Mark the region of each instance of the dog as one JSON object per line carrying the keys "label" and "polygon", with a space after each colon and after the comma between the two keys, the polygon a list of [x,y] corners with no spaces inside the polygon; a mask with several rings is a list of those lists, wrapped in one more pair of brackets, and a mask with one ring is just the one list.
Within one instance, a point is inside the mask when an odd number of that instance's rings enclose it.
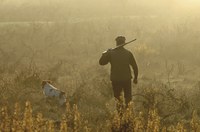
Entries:
{"label": "dog", "polygon": [[51,100],[52,99],[57,102],[60,106],[64,106],[66,103],[66,97],[65,92],[62,91],[53,86],[51,81],[49,80],[43,80],[42,83],[43,94],[45,95],[47,100]]}

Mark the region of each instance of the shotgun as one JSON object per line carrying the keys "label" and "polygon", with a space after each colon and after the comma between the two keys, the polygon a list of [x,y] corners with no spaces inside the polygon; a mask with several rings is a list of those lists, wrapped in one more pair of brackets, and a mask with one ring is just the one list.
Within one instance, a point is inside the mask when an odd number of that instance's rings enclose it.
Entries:
{"label": "shotgun", "polygon": [[132,40],[123,44],[117,46],[117,47],[109,49],[103,52],[103,54],[110,50],[114,50],[124,46],[137,40],[135,39],[133,40]]}

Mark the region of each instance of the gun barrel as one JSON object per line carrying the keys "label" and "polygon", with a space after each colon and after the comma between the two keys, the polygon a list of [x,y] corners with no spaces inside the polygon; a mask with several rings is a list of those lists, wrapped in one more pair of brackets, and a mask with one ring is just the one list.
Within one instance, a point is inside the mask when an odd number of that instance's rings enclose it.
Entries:
{"label": "gun barrel", "polygon": [[136,41],[136,39],[132,40],[123,44],[116,47],[111,50],[114,50],[118,48],[122,47],[132,42]]}
{"label": "gun barrel", "polygon": [[[114,48],[108,49],[111,50],[115,50],[116,49],[124,46],[137,40],[135,39],[133,40],[132,40],[123,44],[118,46]],[[103,54],[109,51],[107,50],[103,52]]]}

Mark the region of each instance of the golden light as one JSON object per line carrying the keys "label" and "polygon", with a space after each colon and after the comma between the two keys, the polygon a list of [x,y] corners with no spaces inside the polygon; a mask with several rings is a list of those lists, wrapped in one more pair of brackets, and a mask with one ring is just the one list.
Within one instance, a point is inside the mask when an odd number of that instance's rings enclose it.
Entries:
{"label": "golden light", "polygon": [[195,7],[200,5],[200,0],[178,0],[179,5],[181,5],[185,7]]}

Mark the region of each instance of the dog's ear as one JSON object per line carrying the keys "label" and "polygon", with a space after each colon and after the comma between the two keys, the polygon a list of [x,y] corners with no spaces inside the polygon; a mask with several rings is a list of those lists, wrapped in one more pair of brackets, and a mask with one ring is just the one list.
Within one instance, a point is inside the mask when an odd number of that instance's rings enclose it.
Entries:
{"label": "dog's ear", "polygon": [[49,83],[50,84],[53,82],[49,80],[43,80],[41,84],[42,88],[44,88],[45,84]]}
{"label": "dog's ear", "polygon": [[42,84],[42,88],[44,88],[45,84],[50,83],[48,84],[52,84],[52,81],[50,80],[43,80],[41,86]]}
{"label": "dog's ear", "polygon": [[46,80],[47,83],[52,84],[52,81],[50,80]]}

